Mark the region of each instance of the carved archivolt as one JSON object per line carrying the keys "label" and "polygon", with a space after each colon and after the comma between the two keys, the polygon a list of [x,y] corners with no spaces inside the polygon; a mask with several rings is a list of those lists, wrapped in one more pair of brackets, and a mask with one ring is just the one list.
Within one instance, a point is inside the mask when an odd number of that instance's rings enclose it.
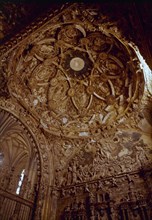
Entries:
{"label": "carved archivolt", "polygon": [[83,12],[84,10],[83,6],[79,8],[74,5],[52,19],[39,30],[36,31],[18,47],[15,51],[10,54],[8,72],[9,81],[8,85],[11,96],[16,98],[40,123],[42,128],[52,134],[70,137],[90,137],[101,133],[100,129],[108,128],[109,124],[114,126],[127,112],[132,112],[133,108],[133,103],[137,103],[143,92],[143,78],[133,51],[129,48],[127,40],[123,39],[113,24],[105,23],[104,19],[98,11],[91,10]]}
{"label": "carved archivolt", "polygon": [[[31,201],[34,201],[35,184],[39,189],[40,181],[40,160],[39,155],[36,148],[33,140],[31,136],[28,132],[19,122],[14,116],[5,111],[1,110],[0,113],[0,151],[3,156],[1,160],[0,173],[1,177],[0,182],[0,188],[7,191],[13,193],[11,194],[15,194],[18,187],[18,184],[21,173],[24,169],[25,178],[24,176],[24,186],[20,192],[20,196]],[[32,170],[32,174],[29,168],[30,166]]]}
{"label": "carved archivolt", "polygon": [[[15,102],[11,100],[6,100],[1,98],[0,103],[1,108],[11,113],[8,118],[10,118],[11,117],[14,122],[16,120],[19,125],[19,126],[22,131],[22,135],[20,134],[22,136],[25,132],[27,135],[27,142],[32,143],[29,146],[27,155],[24,156],[29,156],[30,149],[29,149],[32,145],[33,146],[33,150],[37,161],[38,160],[39,161],[37,165],[37,173],[39,180],[39,188],[38,201],[36,213],[37,219],[41,218],[41,213],[43,210],[43,206],[47,205],[44,201],[44,203],[41,202],[43,201],[47,194],[49,185],[50,185],[53,178],[53,173],[52,166],[53,160],[51,160],[51,153],[49,158],[48,149],[48,144],[46,139],[39,129],[37,124],[31,116],[27,114],[27,111]],[[24,147],[23,143],[22,142],[22,147]],[[25,185],[25,188],[27,188],[27,185]],[[0,139],[3,141],[4,138]],[[18,140],[18,135],[16,140]],[[11,131],[14,132],[14,129]],[[6,150],[6,146],[4,146],[5,148]],[[50,177],[50,173],[52,174]],[[4,143],[5,145],[5,140]]]}

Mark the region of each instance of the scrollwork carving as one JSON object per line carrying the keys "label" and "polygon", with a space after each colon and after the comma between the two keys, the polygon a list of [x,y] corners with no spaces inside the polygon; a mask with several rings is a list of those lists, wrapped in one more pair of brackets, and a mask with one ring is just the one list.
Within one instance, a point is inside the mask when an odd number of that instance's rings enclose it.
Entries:
{"label": "scrollwork carving", "polygon": [[[12,67],[10,62],[8,71],[11,75],[8,82],[10,94],[18,100],[36,119],[40,121],[42,128],[51,134],[60,135],[73,138],[99,136],[105,128],[108,129],[112,126],[115,127],[115,123],[119,124],[119,120],[127,113],[129,117],[136,99],[143,94],[142,75],[138,73],[139,66],[135,63],[133,51],[128,47],[128,43],[123,37],[118,35],[118,31],[113,24],[106,23],[104,17],[95,15],[98,11],[89,13],[88,19],[85,14],[81,13],[84,7],[82,4],[78,11],[73,6],[59,16],[56,24],[50,22],[45,25],[38,38],[33,38],[40,32],[36,30],[35,34],[25,41],[20,48],[16,49],[16,53],[11,53],[11,59],[15,60]],[[63,23],[62,18],[67,16],[67,12],[72,16],[70,24],[68,20]],[[95,24],[89,22],[91,18],[96,20]],[[20,77],[22,72],[22,79],[18,82],[19,75]],[[83,18],[81,21],[79,18],[80,13]],[[138,89],[139,81],[142,86]],[[101,22],[103,17],[105,23]],[[105,31],[101,27],[103,26]]]}

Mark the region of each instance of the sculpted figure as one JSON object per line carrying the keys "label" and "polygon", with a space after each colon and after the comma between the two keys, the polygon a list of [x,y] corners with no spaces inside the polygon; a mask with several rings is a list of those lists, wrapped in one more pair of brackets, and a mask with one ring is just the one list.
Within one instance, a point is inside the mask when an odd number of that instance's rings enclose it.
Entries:
{"label": "sculpted figure", "polygon": [[76,163],[74,160],[69,167],[69,170],[71,174],[72,180],[71,178],[71,183],[76,183],[77,181],[77,170]]}

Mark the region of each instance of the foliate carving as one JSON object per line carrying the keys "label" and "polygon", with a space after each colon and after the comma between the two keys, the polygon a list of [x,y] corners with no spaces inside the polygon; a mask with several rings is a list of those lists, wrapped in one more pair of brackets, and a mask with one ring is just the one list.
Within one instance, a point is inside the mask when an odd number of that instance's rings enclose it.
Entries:
{"label": "foliate carving", "polygon": [[[150,151],[150,146],[143,140],[142,135],[138,132],[134,132],[119,130],[114,134],[101,140],[95,140],[85,141],[81,143],[81,148],[76,147],[75,153],[69,163],[66,157],[63,161],[62,155],[56,154],[59,156],[56,158],[61,158],[62,163],[58,164],[57,165],[56,175],[55,180],[56,180],[55,184],[64,186],[77,184],[82,182],[86,182],[90,180],[94,180],[102,177],[103,178],[108,176],[112,176],[117,175],[123,173],[132,172],[139,169],[144,166],[147,166],[150,162],[150,158],[148,155]],[[113,179],[113,185],[117,185]],[[71,148],[75,145],[71,144],[70,146]],[[65,153],[64,158],[66,155],[66,151],[62,151]],[[60,146],[60,150],[63,148]],[[70,156],[68,157],[72,156],[72,152]],[[62,171],[64,167],[64,172]],[[74,148],[73,151],[74,154]]]}
{"label": "foliate carving", "polygon": [[0,97],[3,97],[8,98],[10,96],[9,93],[7,85],[7,79],[6,74],[7,76],[6,71],[6,62],[5,65],[1,66],[0,69]]}
{"label": "foliate carving", "polygon": [[10,75],[8,82],[10,94],[18,100],[40,123],[43,129],[53,134],[69,137],[86,137],[95,136],[97,133],[101,135],[103,129],[109,129],[109,125],[115,126],[115,123],[128,112],[130,116],[133,109],[133,104],[138,98],[142,96],[143,88],[141,73],[133,52],[128,46],[126,40],[122,38],[117,29],[112,23],[104,23],[105,18],[101,16],[99,12],[92,10],[86,11],[87,15],[83,13],[84,9],[82,5],[79,9],[74,5],[51,20],[42,28],[41,32],[38,30],[17,49],[14,54],[12,51],[10,60],[13,60],[13,67],[10,61],[8,71]]}

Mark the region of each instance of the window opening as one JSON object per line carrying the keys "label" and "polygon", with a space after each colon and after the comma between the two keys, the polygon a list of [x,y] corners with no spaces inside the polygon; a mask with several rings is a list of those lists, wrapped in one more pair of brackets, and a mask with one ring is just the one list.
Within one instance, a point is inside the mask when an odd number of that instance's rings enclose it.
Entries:
{"label": "window opening", "polygon": [[25,169],[23,169],[21,173],[20,178],[18,184],[17,191],[16,189],[16,194],[18,194],[19,195],[23,181],[25,173]]}
{"label": "window opening", "polygon": [[140,62],[140,67],[143,71],[145,80],[145,91],[150,93],[152,96],[152,71],[141,54],[138,47],[132,43],[129,43],[129,46],[131,46],[135,52]]}

